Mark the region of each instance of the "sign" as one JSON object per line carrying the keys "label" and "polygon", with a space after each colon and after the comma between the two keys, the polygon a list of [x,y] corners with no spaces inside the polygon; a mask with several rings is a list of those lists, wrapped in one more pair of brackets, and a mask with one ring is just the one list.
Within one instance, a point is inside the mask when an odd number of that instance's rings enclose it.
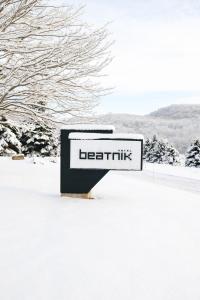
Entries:
{"label": "sign", "polygon": [[94,140],[80,139],[70,139],[70,169],[93,169],[116,170],[133,170],[137,171],[142,170],[142,152],[143,140],[131,140],[99,139]]}
{"label": "sign", "polygon": [[61,195],[78,194],[85,194],[89,193],[94,186],[110,171],[108,170],[82,169],[70,169],[70,148],[71,140],[70,135],[75,134],[80,134],[82,139],[85,134],[93,135],[93,134],[97,135],[98,134],[102,136],[105,135],[107,137],[114,133],[114,127],[109,125],[95,125],[90,124],[86,125],[72,125],[61,129],[61,145],[60,150],[61,148],[60,171],[60,189]]}

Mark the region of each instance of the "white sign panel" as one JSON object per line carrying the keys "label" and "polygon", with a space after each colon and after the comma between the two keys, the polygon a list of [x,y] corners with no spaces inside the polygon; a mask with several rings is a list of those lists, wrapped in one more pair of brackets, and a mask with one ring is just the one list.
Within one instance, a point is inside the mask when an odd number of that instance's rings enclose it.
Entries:
{"label": "white sign panel", "polygon": [[102,169],[125,170],[142,170],[142,140],[79,140],[70,140],[70,168],[81,169]]}

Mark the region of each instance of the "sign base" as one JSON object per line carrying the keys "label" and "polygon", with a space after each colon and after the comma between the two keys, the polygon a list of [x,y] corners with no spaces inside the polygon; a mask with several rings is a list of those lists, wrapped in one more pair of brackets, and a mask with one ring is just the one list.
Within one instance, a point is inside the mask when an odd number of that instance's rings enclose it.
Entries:
{"label": "sign base", "polygon": [[91,200],[95,198],[93,197],[91,192],[87,193],[61,193],[61,197],[73,198],[86,199]]}
{"label": "sign base", "polygon": [[12,160],[24,160],[24,155],[22,154],[17,154],[12,156]]}

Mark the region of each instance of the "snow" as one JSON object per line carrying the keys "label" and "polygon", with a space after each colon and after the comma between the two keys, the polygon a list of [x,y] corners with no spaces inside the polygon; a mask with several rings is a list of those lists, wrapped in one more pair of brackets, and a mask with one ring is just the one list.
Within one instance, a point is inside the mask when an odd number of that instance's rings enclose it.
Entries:
{"label": "snow", "polygon": [[65,125],[60,129],[73,130],[113,130],[114,132],[115,128],[115,127],[111,125],[105,125],[89,124],[76,124],[74,125]]}
{"label": "snow", "polygon": [[113,134],[109,134],[91,133],[84,133],[77,132],[73,133],[70,133],[69,135],[69,139],[73,139],[78,140],[78,139],[87,140],[110,139],[125,139],[125,140],[129,139],[133,140],[138,139],[142,140],[144,139],[143,135],[137,134],[125,134],[121,133]]}
{"label": "snow", "polygon": [[[200,300],[200,287],[199,283],[200,275],[200,193],[193,193],[184,191],[180,188],[170,188],[160,184],[137,179],[140,173],[132,172],[109,172],[94,189],[95,199],[91,201],[80,199],[61,198],[59,194],[59,162],[53,163],[40,159],[34,165],[31,160],[13,161],[8,158],[0,158],[0,238],[1,242],[0,253],[0,298],[4,300],[18,299],[23,300],[112,300],[134,300]],[[181,174],[182,170],[177,168],[175,172]],[[190,173],[191,169],[185,168]]]}
{"label": "snow", "polygon": [[200,168],[188,167],[178,166],[174,166],[162,164],[145,163],[144,166],[145,170],[148,171],[153,172],[158,175],[161,174],[165,174],[171,176],[181,177],[184,178],[200,180]]}

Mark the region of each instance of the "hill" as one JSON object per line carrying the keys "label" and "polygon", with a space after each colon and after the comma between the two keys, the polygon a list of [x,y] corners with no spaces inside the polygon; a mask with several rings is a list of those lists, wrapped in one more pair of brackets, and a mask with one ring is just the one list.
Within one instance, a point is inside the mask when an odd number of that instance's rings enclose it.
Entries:
{"label": "hill", "polygon": [[181,153],[185,153],[192,140],[196,138],[200,138],[200,105],[174,105],[157,110],[148,115],[142,116],[135,115],[131,114],[110,114],[102,115],[97,118],[97,122],[103,124],[111,124],[115,126],[117,132],[123,132],[140,133],[147,137],[151,138],[155,134],[161,138],[167,138],[169,142],[173,144]]}
{"label": "hill", "polygon": [[171,105],[167,107],[161,108],[149,114],[149,116],[154,117],[160,118],[175,119],[189,119],[200,118],[200,105],[191,105],[187,104],[185,105]]}

